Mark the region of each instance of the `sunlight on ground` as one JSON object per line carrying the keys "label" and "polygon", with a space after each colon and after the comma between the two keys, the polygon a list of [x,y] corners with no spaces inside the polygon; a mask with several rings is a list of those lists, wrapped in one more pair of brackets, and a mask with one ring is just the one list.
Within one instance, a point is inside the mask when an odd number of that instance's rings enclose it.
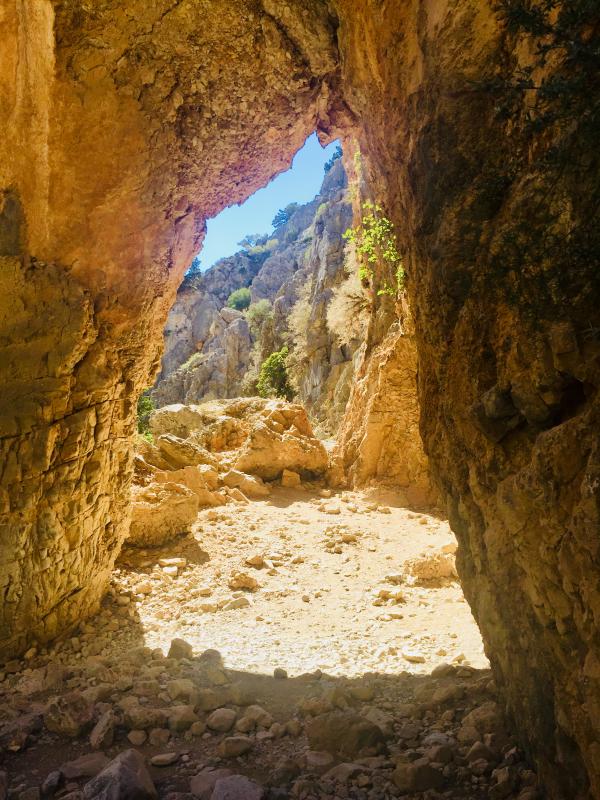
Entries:
{"label": "sunlight on ground", "polygon": [[[479,633],[456,580],[421,585],[406,569],[406,561],[422,555],[435,556],[452,545],[453,537],[446,522],[434,516],[391,507],[377,507],[358,493],[326,499],[305,492],[277,489],[269,500],[202,512],[193,534],[157,551],[125,551],[117,581],[122,590],[135,592],[137,614],[146,644],[167,651],[172,638],[182,637],[198,651],[216,648],[231,668],[268,673],[281,666],[292,675],[320,669],[330,674],[359,675],[369,671],[429,673],[439,662],[467,663],[477,667],[488,667]],[[255,591],[230,589],[229,581],[237,570],[259,585]]]}

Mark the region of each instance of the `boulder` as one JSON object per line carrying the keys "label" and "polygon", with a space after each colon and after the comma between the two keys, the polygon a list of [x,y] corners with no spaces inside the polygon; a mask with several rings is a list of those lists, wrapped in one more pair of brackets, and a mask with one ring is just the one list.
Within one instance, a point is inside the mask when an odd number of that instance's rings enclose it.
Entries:
{"label": "boulder", "polygon": [[90,733],[90,743],[93,749],[97,750],[101,750],[111,746],[114,739],[115,717],[112,710],[108,710],[102,714],[98,721]]}
{"label": "boulder", "polygon": [[80,735],[92,726],[94,715],[94,706],[80,693],[75,691],[65,695],[59,696],[50,701],[44,715],[44,724],[49,731],[75,738]]}
{"label": "boulder", "polygon": [[199,800],[210,800],[216,783],[220,779],[228,777],[232,774],[231,770],[225,769],[216,769],[209,767],[204,769],[192,778],[190,784],[190,790],[193,796]]}
{"label": "boulder", "polygon": [[266,422],[259,421],[253,427],[234,464],[236,469],[256,475],[264,479],[275,479],[281,475],[284,469],[311,476],[323,475],[328,468],[328,457],[324,445],[313,436],[303,435],[299,436],[285,432],[280,433]]}
{"label": "boulder", "polygon": [[203,447],[187,439],[183,439],[170,433],[166,433],[158,437],[157,445],[163,458],[170,464],[173,469],[177,469],[188,466],[196,466],[202,464],[206,464],[215,468],[218,463],[217,459]]}
{"label": "boulder", "polygon": [[311,750],[318,751],[324,751],[349,758],[354,758],[360,755],[366,756],[375,755],[385,749],[385,741],[386,737],[381,728],[358,714],[342,712],[330,712],[316,717],[308,721],[306,725],[306,731]]}
{"label": "boulder", "polygon": [[168,658],[178,659],[176,660],[185,659],[191,659],[193,656],[193,649],[191,644],[180,638],[176,638],[171,641],[168,653]]}
{"label": "boulder", "polygon": [[259,478],[234,470],[230,470],[223,476],[222,480],[225,486],[232,488],[239,488],[247,497],[262,497],[269,496],[271,492],[270,488]]}
{"label": "boulder", "polygon": [[[165,471],[156,471],[153,476],[154,481],[161,484],[168,483],[176,483],[184,486],[197,495],[199,506],[216,506],[224,504],[224,500],[219,494],[212,491],[207,482],[204,475],[200,470],[198,466],[187,466],[177,470]],[[214,471],[213,467],[208,468]]]}
{"label": "boulder", "polygon": [[260,785],[242,775],[231,775],[231,776],[220,778],[216,781],[211,800],[261,800],[264,796],[264,790]]}
{"label": "boulder", "polygon": [[85,777],[93,777],[99,774],[109,763],[109,759],[102,753],[97,752],[83,755],[71,761],[65,763],[60,767],[60,771],[66,780],[73,780]]}
{"label": "boulder", "polygon": [[132,515],[128,543],[133,546],[143,547],[160,545],[180,535],[188,532],[197,518],[199,502],[198,495],[178,483],[153,483],[146,487],[134,487],[132,509]]}
{"label": "boulder", "polygon": [[120,754],[108,764],[106,768],[84,786],[83,792],[85,800],[154,800],[158,797],[157,793],[142,756],[137,751],[130,749]]}
{"label": "boulder", "polygon": [[305,410],[302,406],[277,399],[249,398],[237,398],[228,400],[215,400],[195,406],[173,405],[163,407],[151,414],[150,425],[162,457],[180,460],[172,467],[193,463],[210,463],[198,459],[197,450],[205,449],[213,453],[227,451],[227,460],[237,471],[270,480],[280,477],[284,469],[309,477],[325,474],[328,466],[328,457],[324,446],[314,435]]}

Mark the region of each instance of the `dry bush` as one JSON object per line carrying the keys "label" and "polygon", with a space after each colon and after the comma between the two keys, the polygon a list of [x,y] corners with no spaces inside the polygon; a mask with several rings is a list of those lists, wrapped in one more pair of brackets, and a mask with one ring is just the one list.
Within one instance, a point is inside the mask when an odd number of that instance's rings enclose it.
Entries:
{"label": "dry bush", "polygon": [[346,267],[346,278],[340,285],[333,290],[333,295],[327,310],[327,324],[329,329],[336,337],[339,343],[343,344],[355,339],[365,339],[369,320],[370,304],[363,290],[357,270],[351,264]]}

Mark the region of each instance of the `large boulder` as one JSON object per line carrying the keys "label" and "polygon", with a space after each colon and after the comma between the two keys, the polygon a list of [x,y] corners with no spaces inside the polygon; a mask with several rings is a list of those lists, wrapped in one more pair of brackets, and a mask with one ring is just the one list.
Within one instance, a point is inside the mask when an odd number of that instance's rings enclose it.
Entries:
{"label": "large boulder", "polygon": [[145,764],[144,758],[136,750],[130,749],[121,753],[99,774],[85,785],[83,792],[85,800],[155,800],[158,796],[154,785]]}
{"label": "large boulder", "polygon": [[211,466],[216,467],[218,463],[217,459],[213,456],[203,447],[191,441],[179,437],[169,433],[159,436],[157,443],[159,449],[162,456],[172,469],[177,469],[188,466],[196,466],[202,464],[207,464]]}
{"label": "large boulder", "polygon": [[151,415],[150,426],[163,454],[165,437],[176,435],[194,447],[204,448],[212,453],[218,453],[222,464],[267,480],[277,479],[286,468],[307,477],[323,475],[328,466],[328,457],[324,446],[314,435],[305,410],[302,406],[276,399],[250,398],[238,398],[231,400],[213,401],[196,406],[171,405],[157,410]]}
{"label": "large boulder", "polygon": [[285,431],[281,433],[266,420],[257,422],[252,429],[234,464],[235,469],[253,474],[267,480],[279,477],[284,470],[290,470],[306,476],[318,476],[326,471],[328,464],[327,453],[322,443],[313,436],[303,435],[298,429]]}
{"label": "large boulder", "polygon": [[375,755],[385,750],[386,736],[379,726],[360,715],[349,712],[340,712],[336,711],[320,715],[307,722],[306,731],[311,750],[322,751],[350,758]]}
{"label": "large boulder", "polygon": [[187,466],[178,470],[168,471],[156,471],[153,477],[154,481],[161,484],[172,483],[183,485],[198,496],[198,501],[200,506],[214,506],[223,505],[225,501],[219,493],[211,490],[215,486],[211,476],[207,481],[207,475],[199,470],[197,466]]}
{"label": "large boulder", "polygon": [[199,498],[197,494],[181,484],[172,482],[154,482],[147,486],[133,488],[132,514],[128,544],[141,547],[150,546],[157,546],[189,531],[198,514]]}

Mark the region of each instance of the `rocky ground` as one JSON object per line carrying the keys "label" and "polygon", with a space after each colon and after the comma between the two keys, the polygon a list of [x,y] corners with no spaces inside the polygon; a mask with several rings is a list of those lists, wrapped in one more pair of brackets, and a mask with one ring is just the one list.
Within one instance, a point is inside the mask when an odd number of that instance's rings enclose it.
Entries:
{"label": "rocky ground", "polygon": [[201,510],[190,534],[155,549],[124,549],[102,611],[71,638],[46,650],[30,650],[23,660],[4,664],[0,685],[1,798],[32,800],[39,798],[129,800],[151,798],[233,800],[304,798],[379,800],[386,798],[540,798],[535,777],[501,716],[480,638],[453,572],[453,539],[446,522],[434,513],[420,513],[398,506],[392,494],[333,492],[314,482],[293,488],[276,486],[268,497]]}

